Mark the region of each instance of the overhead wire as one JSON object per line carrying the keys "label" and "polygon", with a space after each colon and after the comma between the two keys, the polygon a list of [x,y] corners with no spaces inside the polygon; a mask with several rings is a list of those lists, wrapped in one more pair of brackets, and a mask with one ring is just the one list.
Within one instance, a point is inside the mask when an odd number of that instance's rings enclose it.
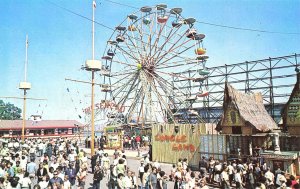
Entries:
{"label": "overhead wire", "polygon": [[105,25],[99,22],[95,21],[94,21],[88,17],[78,13],[70,9],[64,7],[53,2],[49,0],[44,0],[54,6],[59,8],[65,11],[80,17],[84,19],[88,20],[95,23],[95,24],[99,25],[103,27],[114,31],[115,29]]}
{"label": "overhead wire", "polygon": [[[201,21],[196,20],[197,23],[208,25],[212,26],[225,28],[239,30],[254,32],[264,33],[277,34],[297,35],[300,35],[300,32],[283,32],[275,31],[265,30],[255,29],[239,27],[234,26],[224,25],[213,23]],[[124,6],[131,8],[138,9],[140,8],[136,7],[122,3],[117,2],[110,0],[103,0],[111,3],[116,4],[123,6]]]}

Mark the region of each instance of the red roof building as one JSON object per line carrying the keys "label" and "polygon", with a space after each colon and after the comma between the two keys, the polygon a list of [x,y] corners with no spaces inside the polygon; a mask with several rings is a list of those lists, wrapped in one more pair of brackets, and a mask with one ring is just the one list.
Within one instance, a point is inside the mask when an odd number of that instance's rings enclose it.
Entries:
{"label": "red roof building", "polygon": [[[82,129],[84,125],[77,121],[73,120],[44,120],[38,121],[30,120],[26,120],[25,129],[25,137],[30,137],[49,136],[53,136],[73,135],[77,133],[79,133],[81,127]],[[3,137],[16,137],[21,136],[22,132],[22,120],[0,120],[0,136]]]}

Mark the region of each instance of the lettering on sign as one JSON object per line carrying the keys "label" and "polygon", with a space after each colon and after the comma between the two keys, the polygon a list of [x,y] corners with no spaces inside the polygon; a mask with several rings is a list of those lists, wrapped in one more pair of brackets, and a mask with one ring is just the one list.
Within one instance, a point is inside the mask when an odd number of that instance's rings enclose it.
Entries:
{"label": "lettering on sign", "polygon": [[[113,110],[113,109],[118,111],[119,113],[123,113],[125,111],[125,107],[124,106],[120,106],[113,101],[103,101],[105,102],[96,103],[94,107],[96,108],[94,109],[103,109],[101,110],[108,109]],[[90,114],[91,112],[91,107],[88,107],[84,109],[83,108],[83,112],[86,114]]]}
{"label": "lettering on sign", "polygon": [[267,154],[262,154],[261,156],[267,159],[292,159],[290,160],[296,159],[297,156],[293,155],[286,156],[282,155]]}
{"label": "lettering on sign", "polygon": [[185,135],[163,135],[157,134],[155,137],[155,141],[164,142],[171,142],[171,147],[173,151],[186,151],[195,152],[196,150],[195,146],[192,144],[186,144],[187,140],[187,136]]}

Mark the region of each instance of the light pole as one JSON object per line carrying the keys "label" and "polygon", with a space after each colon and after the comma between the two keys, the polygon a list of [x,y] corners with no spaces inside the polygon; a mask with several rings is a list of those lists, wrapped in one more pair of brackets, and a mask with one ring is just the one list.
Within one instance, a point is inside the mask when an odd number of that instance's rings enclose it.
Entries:
{"label": "light pole", "polygon": [[94,115],[94,94],[95,78],[94,76],[95,72],[101,70],[101,61],[97,60],[95,60],[94,43],[94,36],[95,38],[94,31],[94,16],[96,5],[95,1],[93,0],[93,4],[92,7],[93,11],[92,20],[92,60],[87,60],[85,64],[85,70],[93,72],[92,73],[92,78],[91,87],[92,85],[91,94],[91,142],[90,140],[91,148],[91,156],[94,155],[94,150],[95,134]]}
{"label": "light pole", "polygon": [[26,34],[26,54],[25,61],[24,78],[24,82],[20,82],[19,87],[19,89],[23,90],[23,113],[22,118],[23,116],[22,127],[22,143],[24,143],[25,134],[26,118],[26,100],[27,90],[30,90],[31,88],[31,83],[27,82],[27,66],[28,60],[27,56],[28,46],[28,37]]}

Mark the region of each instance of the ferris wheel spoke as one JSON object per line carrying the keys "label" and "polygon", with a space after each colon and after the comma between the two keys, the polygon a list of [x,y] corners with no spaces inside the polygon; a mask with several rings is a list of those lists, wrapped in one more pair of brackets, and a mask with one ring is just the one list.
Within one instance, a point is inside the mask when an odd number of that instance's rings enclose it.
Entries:
{"label": "ferris wheel spoke", "polygon": [[[172,28],[165,40],[165,41],[160,48],[160,50],[161,51],[156,51],[155,55],[154,53],[152,57],[153,58],[156,56],[157,52],[158,52],[157,58],[158,57],[159,57],[162,51],[166,44],[170,43],[171,38],[174,36],[179,29],[181,27],[177,28],[176,29],[175,31],[174,28]],[[172,31],[174,30],[174,32]],[[150,55],[151,57],[151,54]]]}
{"label": "ferris wheel spoke", "polygon": [[[128,39],[131,43],[133,47],[134,48],[138,51],[135,53],[139,54],[140,59],[143,57],[141,52],[139,50],[139,48],[138,48],[136,43],[132,41],[132,38],[127,35],[128,37]],[[133,51],[132,51],[131,47],[129,46],[132,46],[126,43],[127,46],[130,51],[131,52],[135,52]],[[134,36],[133,39],[135,40]]]}
{"label": "ferris wheel spoke", "polygon": [[[172,115],[172,111],[169,109],[168,104],[162,97],[162,96],[159,92],[155,86],[153,82],[150,82],[150,86],[151,84],[153,91],[154,89],[154,93],[158,99],[160,103],[162,103],[165,109],[167,110],[170,115]],[[173,120],[175,121],[174,118]]]}
{"label": "ferris wheel spoke", "polygon": [[[164,57],[161,58],[157,63],[157,64],[161,63],[160,64],[166,63],[168,61],[173,59],[177,57],[179,55],[176,55],[172,57],[167,59],[160,63],[160,62]],[[178,53],[179,54],[181,54],[194,47],[193,45],[189,47]]]}
{"label": "ferris wheel spoke", "polygon": [[[125,104],[126,100],[132,91],[137,85],[138,87],[139,82],[138,79],[138,75],[140,74],[136,74],[134,77],[133,83],[130,85],[130,83],[128,83],[128,87],[129,85],[130,87],[127,92],[126,94],[125,92],[125,96],[123,96],[118,103],[118,105],[123,106]],[[135,85],[136,81],[138,81],[137,84],[136,83]]]}
{"label": "ferris wheel spoke", "polygon": [[132,85],[133,86],[135,82],[137,78],[137,74],[133,76],[132,77],[128,82],[123,83],[123,85],[118,87],[116,87],[116,91],[117,90],[114,94],[114,96],[116,96],[120,94],[126,87],[130,86],[130,83],[133,82],[134,82]]}
{"label": "ferris wheel spoke", "polygon": [[[178,43],[185,35],[184,34],[180,37],[179,38],[171,47],[168,51],[159,57],[154,58],[158,61],[156,62],[159,63],[164,57],[165,56],[169,53],[172,52],[178,48],[182,46],[180,45],[184,45],[182,44],[181,44],[177,46],[176,46]],[[191,39],[190,39],[185,42],[185,43],[189,42]]]}
{"label": "ferris wheel spoke", "polygon": [[[160,25],[160,28],[156,38],[153,45],[154,47],[154,51],[158,50],[157,49],[158,43],[162,32],[165,27],[166,24],[163,24],[163,26]],[[151,55],[151,52],[150,53]]]}
{"label": "ferris wheel spoke", "polygon": [[121,54],[126,54],[127,55],[133,59],[137,61],[139,59],[137,58],[136,57],[129,53],[120,46],[118,44],[117,49],[118,49],[123,53]]}
{"label": "ferris wheel spoke", "polygon": [[[141,96],[139,95],[135,95],[133,99],[133,101],[130,105],[128,109],[128,118],[132,117],[132,116],[134,113],[134,109],[138,106],[139,100]],[[144,94],[144,93],[141,86],[140,86],[137,91],[137,93],[139,93]]]}

